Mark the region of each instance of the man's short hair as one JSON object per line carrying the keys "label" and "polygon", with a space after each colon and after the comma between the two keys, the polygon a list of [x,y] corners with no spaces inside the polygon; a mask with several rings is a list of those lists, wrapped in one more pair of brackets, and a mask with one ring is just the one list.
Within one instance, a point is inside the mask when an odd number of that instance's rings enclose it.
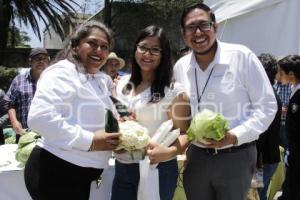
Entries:
{"label": "man's short hair", "polygon": [[184,28],[185,17],[189,14],[192,10],[199,9],[203,10],[208,13],[211,19],[211,21],[215,23],[216,21],[215,15],[209,6],[203,3],[195,3],[197,4],[193,4],[190,6],[185,8],[182,13],[181,18],[180,25],[181,23],[181,28]]}
{"label": "man's short hair", "polygon": [[291,71],[294,72],[295,77],[298,79],[300,79],[300,56],[298,55],[289,55],[283,58],[278,61],[278,64],[283,71],[287,74]]}

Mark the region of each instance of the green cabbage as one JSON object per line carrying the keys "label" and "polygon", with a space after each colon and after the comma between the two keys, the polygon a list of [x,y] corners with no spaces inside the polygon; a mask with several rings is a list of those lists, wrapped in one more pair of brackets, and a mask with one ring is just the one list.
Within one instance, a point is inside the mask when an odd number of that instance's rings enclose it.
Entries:
{"label": "green cabbage", "polygon": [[34,132],[24,132],[24,135],[21,136],[18,143],[18,148],[21,148],[27,145],[28,144],[36,141],[38,137],[38,134]]}
{"label": "green cabbage", "polygon": [[16,136],[14,135],[12,136],[8,136],[10,137],[5,138],[5,144],[15,144],[16,142]]}
{"label": "green cabbage", "polygon": [[207,109],[204,109],[204,110],[196,114],[192,120],[191,124],[187,131],[188,139],[191,140],[202,141],[206,139],[213,139],[218,141],[224,138],[225,134],[229,129],[229,123],[227,122],[222,114],[213,112]]}
{"label": "green cabbage", "polygon": [[16,154],[16,160],[20,162],[24,165],[25,165],[29,157],[31,152],[35,145],[35,142],[31,142],[33,143],[30,143],[23,147],[19,149],[17,149]]}
{"label": "green cabbage", "polygon": [[5,144],[15,144],[16,142],[16,135],[13,129],[11,128],[5,128],[4,130],[3,128],[3,133],[5,140]]}
{"label": "green cabbage", "polygon": [[33,132],[25,132],[25,134],[21,136],[18,143],[18,147],[16,153],[16,157],[15,155],[16,160],[20,162],[24,165],[25,165],[29,157],[31,152],[35,145],[37,140],[40,136],[37,133]]}

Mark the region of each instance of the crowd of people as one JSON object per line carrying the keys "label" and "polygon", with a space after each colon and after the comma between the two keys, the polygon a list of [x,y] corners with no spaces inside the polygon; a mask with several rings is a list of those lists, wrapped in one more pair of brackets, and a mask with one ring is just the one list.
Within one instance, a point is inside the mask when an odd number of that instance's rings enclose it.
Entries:
{"label": "crowd of people", "polygon": [[[270,54],[257,55],[245,46],[223,42],[217,39],[218,25],[214,14],[208,6],[200,2],[184,9],[180,21],[182,36],[186,46],[177,51],[180,59],[172,66],[170,43],[163,28],[152,25],[141,30],[133,46],[130,71],[122,71],[127,64],[125,60],[112,51],[114,42],[111,31],[101,22],[89,21],[77,29],[64,49],[60,51],[51,63],[46,49],[40,48],[32,49],[29,56],[30,70],[15,77],[8,91],[1,95],[1,116],[6,113],[17,136],[17,141],[26,128],[36,131],[41,137],[32,151],[25,167],[24,176],[27,189],[33,199],[89,199],[91,181],[99,179],[113,153],[115,157],[115,172],[111,193],[111,200],[137,200],[140,175],[139,162],[146,156],[139,151],[131,152],[115,150],[121,141],[119,132],[105,133],[106,115],[109,109],[117,119],[123,121],[111,99],[111,96],[127,104],[132,118],[148,129],[150,138],[164,121],[169,120],[173,121],[173,129],[180,128],[180,135],[172,145],[166,147],[158,143],[150,142],[145,151],[152,164],[157,164],[159,175],[159,195],[161,200],[171,200],[174,195],[178,176],[177,155],[186,153],[186,160],[183,176],[183,184],[187,200],[246,200],[255,172],[263,171],[263,186],[257,189],[261,200],[267,200],[267,188],[280,160],[279,146],[283,147],[287,156],[286,165],[286,177],[279,200],[300,200],[300,138],[299,134],[300,110],[300,55],[291,55],[278,59]],[[189,141],[186,132],[193,117],[205,108],[222,114],[229,123],[229,129],[222,140],[207,139],[205,142]],[[0,132],[0,144],[5,142]]]}

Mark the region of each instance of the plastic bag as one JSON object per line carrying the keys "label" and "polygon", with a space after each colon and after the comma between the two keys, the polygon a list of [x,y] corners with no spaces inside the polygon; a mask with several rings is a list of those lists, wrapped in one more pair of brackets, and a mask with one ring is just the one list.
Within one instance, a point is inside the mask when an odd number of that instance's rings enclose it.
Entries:
{"label": "plastic bag", "polygon": [[138,188],[138,200],[160,200],[159,189],[159,177],[158,170],[159,169],[150,167],[150,161],[148,156],[146,156],[144,160],[140,161],[139,165],[140,171],[140,180]]}
{"label": "plastic bag", "polygon": [[152,135],[151,141],[161,144],[167,136],[170,131],[171,131],[173,127],[173,123],[172,120],[168,120],[164,122],[160,125],[160,126],[156,131],[153,136]]}

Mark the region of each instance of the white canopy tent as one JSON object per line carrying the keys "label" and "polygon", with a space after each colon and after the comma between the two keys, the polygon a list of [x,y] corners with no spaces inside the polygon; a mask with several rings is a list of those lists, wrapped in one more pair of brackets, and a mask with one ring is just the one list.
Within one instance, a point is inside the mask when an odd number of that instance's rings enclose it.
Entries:
{"label": "white canopy tent", "polygon": [[218,33],[218,38],[222,41],[227,42],[244,44],[255,52],[257,55],[261,53],[270,53],[276,56],[285,56],[291,54],[300,54],[300,0],[205,0],[204,3],[210,6],[216,15],[216,19],[219,24]]}

